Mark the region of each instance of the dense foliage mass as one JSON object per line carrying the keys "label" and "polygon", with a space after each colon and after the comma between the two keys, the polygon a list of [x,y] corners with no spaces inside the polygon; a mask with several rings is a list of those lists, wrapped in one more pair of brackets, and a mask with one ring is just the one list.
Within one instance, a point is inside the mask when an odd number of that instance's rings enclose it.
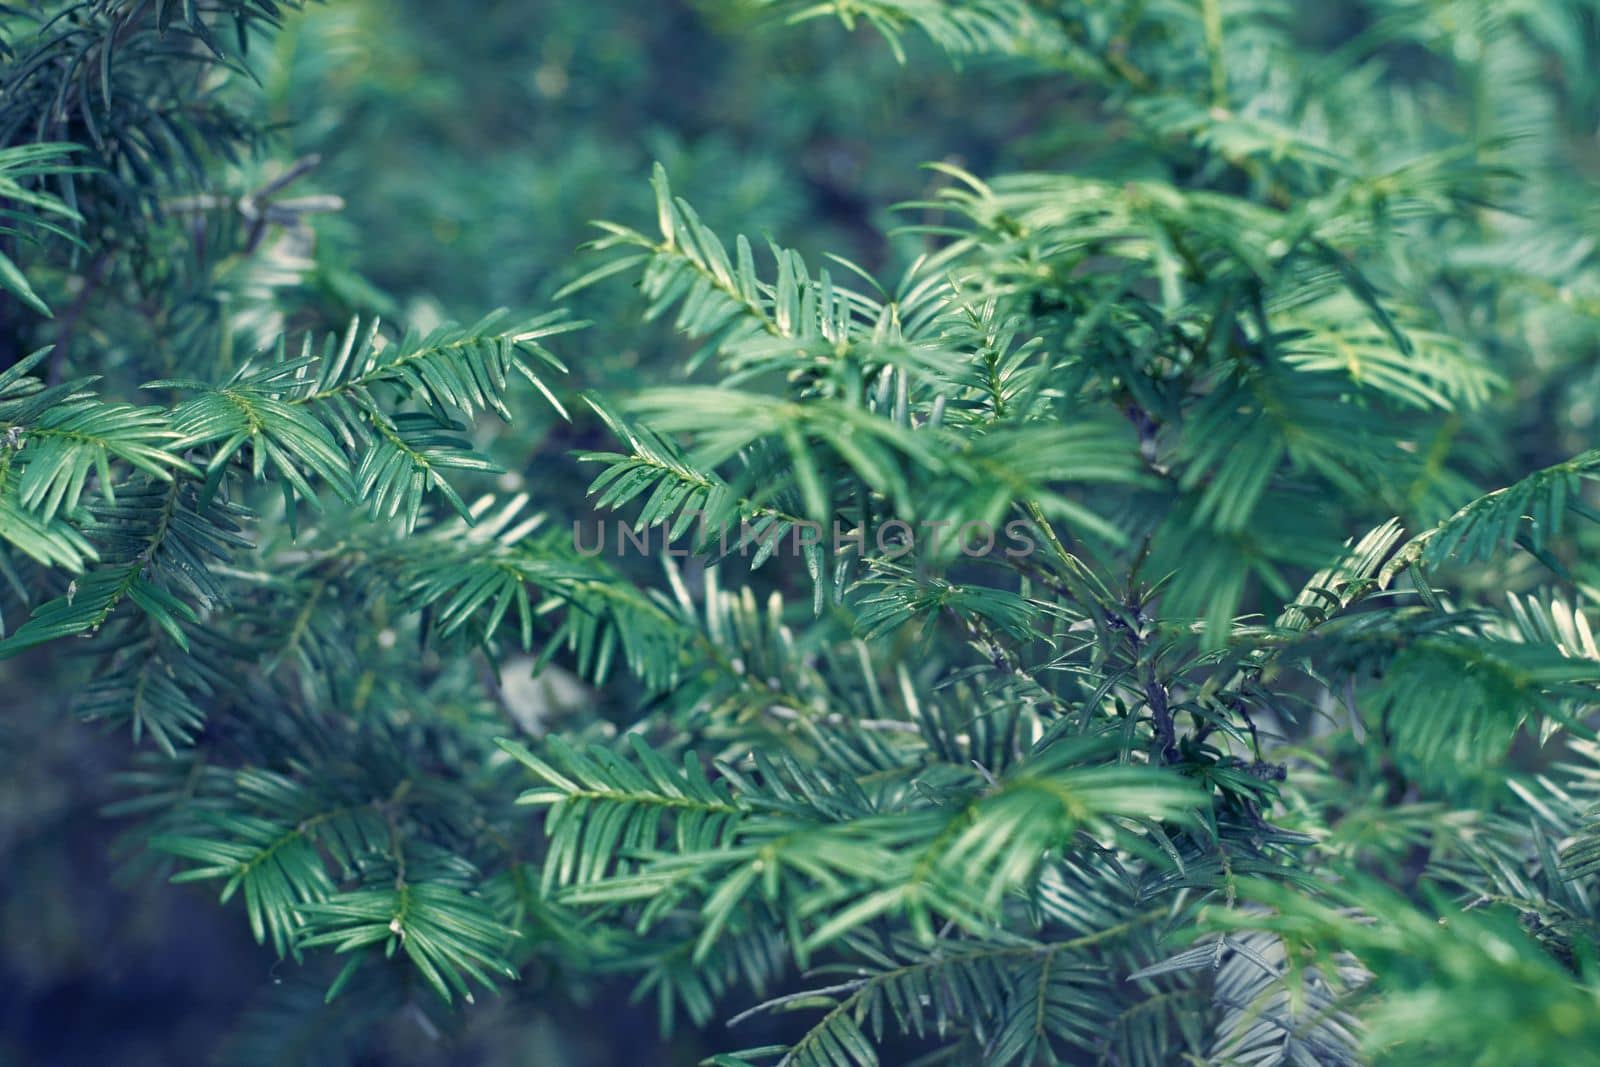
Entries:
{"label": "dense foliage mass", "polygon": [[[1600,651],[1585,612],[1600,590],[1595,396],[1600,395],[1600,6],[1590,0],[1365,0],[1309,13],[1272,0],[1092,4],[1068,0],[707,0],[692,11],[622,4],[300,5],[262,0],[78,0],[0,10],[0,642],[17,746],[77,730],[62,711],[111,725],[120,766],[102,791],[133,878],[208,885],[280,964],[217,1052],[224,1062],[696,1062],[822,1067],[886,1064],[1579,1064],[1600,1039]],[[633,990],[658,1033],[600,1028]]]}

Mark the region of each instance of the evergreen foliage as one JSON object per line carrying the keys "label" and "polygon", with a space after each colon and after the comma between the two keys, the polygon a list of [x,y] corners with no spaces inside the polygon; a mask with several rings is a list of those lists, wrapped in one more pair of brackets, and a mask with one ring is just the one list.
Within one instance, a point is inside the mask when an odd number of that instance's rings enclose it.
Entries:
{"label": "evergreen foliage", "polygon": [[[603,1016],[620,974],[721,1065],[1582,1063],[1596,1040],[1600,854],[1600,657],[1589,616],[1599,588],[1593,357],[1600,342],[1594,131],[1600,116],[1600,7],[1590,0],[1362,2],[1328,40],[1273,0],[1097,4],[1019,0],[708,4],[742,33],[876,33],[912,69],[950,63],[1060,101],[1041,166],[1004,174],[937,161],[926,193],[900,203],[877,265],[723,231],[653,170],[654,221],[602,222],[582,261],[557,270],[548,307],[390,329],[369,280],[299,254],[332,195],[282,196],[316,161],[266,167],[273,140],[252,110],[254,58],[315,13],[285,3],[81,0],[0,11],[0,284],[6,302],[0,400],[0,656],[53,680],[81,716],[123,729],[131,754],[115,806],[138,864],[241,905],[251,935],[299,975],[229,1045],[235,1062],[351,1062],[371,1020],[409,1011],[438,1026],[527,975]],[[512,670],[580,677],[586,706],[567,720],[531,715],[507,694]],[[585,549],[575,522],[600,516],[654,537],[651,565]],[[584,368],[619,336],[659,354],[633,381]],[[526,475],[568,452],[585,467],[587,502]],[[548,431],[536,454],[506,423]]]}

